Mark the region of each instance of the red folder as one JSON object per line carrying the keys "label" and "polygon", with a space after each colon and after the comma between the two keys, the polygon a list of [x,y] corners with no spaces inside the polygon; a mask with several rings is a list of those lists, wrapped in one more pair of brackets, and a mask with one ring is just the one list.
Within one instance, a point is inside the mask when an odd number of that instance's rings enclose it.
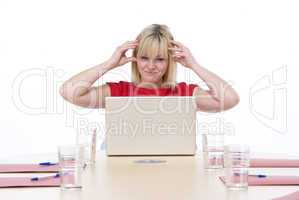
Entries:
{"label": "red folder", "polygon": [[44,180],[34,181],[31,180],[31,177],[0,177],[0,188],[12,187],[55,187],[60,186],[60,178],[53,178]]}
{"label": "red folder", "polygon": [[[248,185],[250,186],[254,186],[271,185],[299,185],[299,176],[268,176],[260,178],[261,177],[252,176],[248,176]],[[225,177],[221,176],[223,177],[219,177],[221,181],[225,183]]]}
{"label": "red folder", "polygon": [[299,160],[291,159],[263,159],[259,158],[261,159],[251,159],[250,162],[250,167],[258,167],[262,168],[275,167],[281,168],[288,167],[290,168],[295,167],[299,167]]}
{"label": "red folder", "polygon": [[299,198],[299,191],[295,191],[297,192],[291,193],[289,194],[284,196],[273,199],[274,200],[298,200]]}
{"label": "red folder", "polygon": [[0,164],[0,173],[6,173],[23,172],[58,172],[59,170],[59,166],[58,164],[54,165],[48,165],[30,164]]}

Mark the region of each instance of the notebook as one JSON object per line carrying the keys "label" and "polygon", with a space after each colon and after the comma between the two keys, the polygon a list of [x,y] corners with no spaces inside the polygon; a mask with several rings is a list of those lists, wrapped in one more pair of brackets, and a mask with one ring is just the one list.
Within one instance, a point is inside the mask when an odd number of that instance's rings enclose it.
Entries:
{"label": "notebook", "polygon": [[6,173],[23,172],[58,172],[59,170],[59,166],[58,164],[54,165],[48,165],[30,164],[0,164],[0,173]]}
{"label": "notebook", "polygon": [[250,167],[261,167],[259,168],[278,167],[282,168],[285,167],[299,167],[299,160],[293,159],[264,159],[260,158],[258,159],[251,159],[250,162]]}
{"label": "notebook", "polygon": [[279,197],[272,200],[299,200],[299,191],[297,191],[292,193],[291,193],[284,196]]}
{"label": "notebook", "polygon": [[[299,176],[268,176],[260,178],[261,177],[252,176],[248,176],[248,185],[250,186],[254,186],[279,185],[299,185]],[[225,178],[226,177],[223,176],[219,177],[222,182],[225,183]]]}
{"label": "notebook", "polygon": [[0,188],[13,187],[55,187],[60,186],[60,178],[53,178],[44,180],[34,181],[31,180],[32,177],[0,177]]}

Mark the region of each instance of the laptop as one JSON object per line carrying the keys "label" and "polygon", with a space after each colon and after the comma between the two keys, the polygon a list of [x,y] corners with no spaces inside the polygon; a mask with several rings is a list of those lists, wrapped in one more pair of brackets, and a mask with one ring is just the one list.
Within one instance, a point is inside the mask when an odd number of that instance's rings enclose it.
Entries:
{"label": "laptop", "polygon": [[106,97],[105,104],[106,142],[106,154],[109,156],[141,156],[148,155],[195,155],[196,149],[196,106],[194,97],[176,96],[167,96],[163,97],[155,96],[140,96],[136,97]]}

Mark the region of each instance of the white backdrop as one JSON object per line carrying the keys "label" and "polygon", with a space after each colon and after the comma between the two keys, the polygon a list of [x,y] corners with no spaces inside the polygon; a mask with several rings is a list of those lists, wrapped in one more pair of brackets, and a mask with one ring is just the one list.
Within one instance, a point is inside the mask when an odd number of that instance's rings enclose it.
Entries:
{"label": "white backdrop", "polygon": [[[154,23],[161,23],[169,26],[176,39],[189,47],[199,63],[232,84],[240,95],[241,100],[238,106],[226,112],[216,114],[198,113],[198,133],[215,132],[224,132],[231,135],[226,138],[227,143],[237,142],[248,143],[253,151],[299,154],[297,120],[299,109],[298,81],[299,53],[298,7],[295,1],[265,1],[257,0],[245,1],[241,0],[179,1],[144,0],[134,1],[51,0],[46,1],[34,0],[0,0],[0,73],[1,79],[0,90],[1,94],[0,139],[0,158],[14,155],[49,152],[56,152],[56,145],[74,142],[76,131],[87,131],[96,127],[100,130],[99,141],[103,139],[104,110],[81,109],[66,102],[59,96],[58,89],[62,82],[79,72],[102,62],[109,58],[117,46],[128,40],[133,40],[144,26]],[[105,74],[102,81],[130,80],[130,71],[128,65]],[[192,72],[180,66],[177,81],[200,83],[200,79]]]}

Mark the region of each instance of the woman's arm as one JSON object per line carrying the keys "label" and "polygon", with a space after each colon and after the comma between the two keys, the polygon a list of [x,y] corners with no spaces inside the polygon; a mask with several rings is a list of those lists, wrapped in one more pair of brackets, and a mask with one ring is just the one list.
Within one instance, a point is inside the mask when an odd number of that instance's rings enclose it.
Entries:
{"label": "woman's arm", "polygon": [[106,96],[110,96],[109,86],[105,84],[97,87],[92,87],[95,81],[97,80],[113,67],[108,63],[106,62],[99,65],[97,65],[78,74],[72,77],[63,84],[60,88],[60,93],[63,98],[72,103],[79,106],[90,108],[102,108],[105,106],[104,101]]}
{"label": "woman's arm", "polygon": [[202,90],[199,86],[194,89],[193,96],[195,96],[198,110],[202,111],[211,112],[218,112],[230,109],[239,103],[239,97],[236,91],[225,81],[215,74],[209,71],[198,64],[196,60],[191,53],[189,49],[182,44],[176,41],[173,41],[174,47],[169,49],[173,51],[173,56],[175,60],[180,63],[184,66],[193,70],[207,85],[209,89],[208,91]]}
{"label": "woman's arm", "polygon": [[63,84],[60,88],[60,93],[63,98],[72,103],[79,106],[90,108],[105,108],[105,97],[111,96],[109,85],[105,84],[97,87],[92,87],[95,81],[101,77],[107,72],[112,69],[123,65],[129,62],[135,62],[137,58],[131,57],[127,57],[125,54],[127,50],[136,48],[139,43],[136,41],[128,41],[118,47],[109,60],[99,65],[97,65],[78,74],[72,77]]}
{"label": "woman's arm", "polygon": [[239,103],[239,97],[237,93],[230,85],[215,74],[209,71],[198,64],[195,64],[192,68],[195,73],[206,83],[209,89],[208,91],[203,90],[199,87],[195,87],[193,94],[196,98],[197,105],[199,110],[209,112],[218,112],[230,109]]}

